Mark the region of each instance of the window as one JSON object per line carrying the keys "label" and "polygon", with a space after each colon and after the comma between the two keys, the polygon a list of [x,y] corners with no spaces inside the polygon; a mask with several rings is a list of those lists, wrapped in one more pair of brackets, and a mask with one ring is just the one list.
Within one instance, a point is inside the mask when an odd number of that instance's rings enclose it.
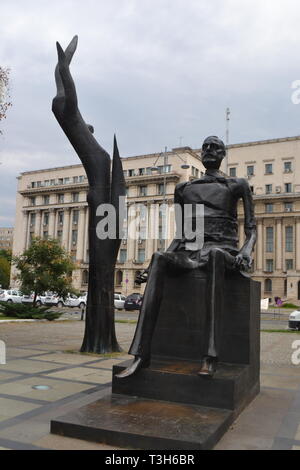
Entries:
{"label": "window", "polygon": [[266,272],[273,272],[273,259],[267,259],[266,262]]}
{"label": "window", "polygon": [[80,176],[79,177],[79,183],[81,183],[85,181],[85,177],[86,176],[82,175]]}
{"label": "window", "polygon": [[35,213],[31,213],[30,218],[30,226],[34,226],[36,221],[36,215]]}
{"label": "window", "polygon": [[147,186],[140,186],[139,189],[139,196],[147,196]]}
{"label": "window", "polygon": [[266,252],[271,253],[269,252],[273,252],[274,248],[274,231],[273,227],[266,227]]}
{"label": "window", "polygon": [[76,245],[77,243],[78,235],[78,231],[76,230],[72,230],[72,245]]}
{"label": "window", "polygon": [[31,206],[35,206],[36,204],[36,197],[30,197],[29,200],[29,205]]}
{"label": "window", "polygon": [[58,212],[58,223],[59,225],[63,225],[64,219],[64,213],[65,212],[62,211]]}
{"label": "window", "polygon": [[265,186],[265,190],[266,194],[268,194],[272,193],[272,184],[268,184],[266,185]]}
{"label": "window", "polygon": [[135,173],[134,169],[129,169],[128,172],[128,176],[130,177],[134,176]]}
{"label": "window", "polygon": [[266,293],[271,293],[272,291],[272,280],[270,279],[266,279],[264,283],[264,289]]}
{"label": "window", "polygon": [[72,202],[79,202],[79,194],[77,191],[76,193],[72,193]]}
{"label": "window", "polygon": [[287,193],[291,193],[292,191],[292,183],[285,183],[285,192]]}
{"label": "window", "polygon": [[143,263],[145,260],[145,249],[138,249],[138,258],[137,260],[139,263]]}
{"label": "window", "polygon": [[49,186],[50,185],[50,181],[49,180],[45,180],[44,182],[44,186]]}
{"label": "window", "polygon": [[286,226],[285,229],[285,251],[288,252],[293,252],[293,227],[291,226]]}
{"label": "window", "polygon": [[247,167],[247,176],[253,176],[254,174],[254,166],[252,165],[248,166]]}
{"label": "window", "polygon": [[266,164],[265,165],[265,174],[272,174],[273,172],[273,164],[269,163],[268,163]]}
{"label": "window", "polygon": [[59,178],[58,181],[58,185],[63,185],[63,178]]}
{"label": "window", "polygon": [[197,179],[199,176],[199,169],[198,169],[193,166],[192,167],[192,176],[196,177]]}
{"label": "window", "polygon": [[48,225],[49,223],[49,213],[44,213],[43,221],[43,225]]}
{"label": "window", "polygon": [[127,170],[123,170],[124,177],[126,178],[128,173]]}
{"label": "window", "polygon": [[43,231],[43,239],[48,239],[48,231]]}
{"label": "window", "polygon": [[286,263],[285,261],[286,267],[286,271],[293,270],[293,259],[286,259]]}
{"label": "window", "polygon": [[140,176],[147,174],[146,173],[146,169],[144,168],[139,168],[138,173]]}
{"label": "window", "polygon": [[291,202],[285,202],[284,205],[284,211],[287,212],[292,212],[293,210],[293,203]]}
{"label": "window", "polygon": [[123,272],[120,270],[119,269],[116,273],[116,284],[117,286],[121,286],[122,285],[123,277]]}
{"label": "window", "polygon": [[159,195],[163,195],[164,193],[164,185],[165,184],[161,183],[157,185],[157,194]]}
{"label": "window", "polygon": [[55,179],[51,179],[50,182],[50,186],[54,186],[56,181]]}
{"label": "window", "polygon": [[50,197],[49,195],[45,195],[44,197],[43,195],[43,203],[44,205],[48,205],[50,202]]}
{"label": "window", "polygon": [[88,284],[89,271],[87,270],[83,270],[82,275],[82,283],[84,284]]}
{"label": "window", "polygon": [[79,210],[73,210],[72,217],[72,221],[74,225],[77,225],[79,220]]}
{"label": "window", "polygon": [[236,177],[236,167],[233,167],[229,169],[229,176],[232,177]]}
{"label": "window", "polygon": [[269,203],[265,204],[265,209],[266,213],[272,213],[273,211],[274,206],[273,203]]}
{"label": "window", "polygon": [[71,178],[67,177],[65,178],[64,179],[64,184],[69,184],[70,183],[70,179]]}
{"label": "window", "polygon": [[79,179],[79,177],[78,176],[74,176],[73,179],[73,183],[78,183]]}
{"label": "window", "polygon": [[292,162],[284,162],[284,173],[288,173],[292,172]]}
{"label": "window", "polygon": [[120,250],[119,261],[121,263],[125,263],[127,260],[127,251],[126,249],[122,249]]}
{"label": "window", "polygon": [[64,194],[59,194],[57,195],[58,203],[64,203]]}
{"label": "window", "polygon": [[57,233],[57,238],[61,243],[62,239],[62,235],[63,231],[62,230],[58,230]]}

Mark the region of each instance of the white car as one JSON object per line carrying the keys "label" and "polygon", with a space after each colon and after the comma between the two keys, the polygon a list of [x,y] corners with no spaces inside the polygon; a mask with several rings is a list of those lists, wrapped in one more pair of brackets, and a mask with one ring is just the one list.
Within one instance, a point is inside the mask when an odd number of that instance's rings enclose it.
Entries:
{"label": "white car", "polygon": [[22,294],[20,291],[13,289],[9,289],[11,290],[4,290],[0,295],[0,301],[11,303],[22,303]]}
{"label": "white car", "polygon": [[59,298],[57,300],[57,304],[56,304],[58,308],[67,307],[72,307],[70,308],[77,307],[83,310],[86,306],[87,302],[87,297],[86,295],[80,296],[78,297],[72,294],[69,294],[65,299]]}
{"label": "white car", "polygon": [[289,328],[291,329],[295,329],[300,331],[300,311],[296,310],[292,312],[289,317]]}
{"label": "white car", "polygon": [[124,308],[125,301],[126,297],[125,296],[121,294],[115,293],[114,296],[114,307],[119,310],[123,310]]}

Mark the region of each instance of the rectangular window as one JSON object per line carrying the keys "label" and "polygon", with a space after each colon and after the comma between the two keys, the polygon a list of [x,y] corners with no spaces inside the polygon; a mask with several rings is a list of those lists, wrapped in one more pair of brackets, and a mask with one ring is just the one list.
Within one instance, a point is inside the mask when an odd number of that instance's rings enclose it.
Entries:
{"label": "rectangular window", "polygon": [[267,259],[266,262],[266,272],[273,272],[273,259]]}
{"label": "rectangular window", "polygon": [[284,162],[284,173],[288,173],[292,172],[292,162]]}
{"label": "rectangular window", "polygon": [[78,231],[76,230],[72,230],[72,245],[76,245],[77,243],[78,235]]}
{"label": "rectangular window", "polygon": [[247,167],[247,176],[253,176],[254,174],[254,166],[252,165],[248,166]]}
{"label": "rectangular window", "polygon": [[49,195],[45,195],[44,197],[43,195],[43,203],[44,205],[48,205],[50,202],[50,197]]}
{"label": "rectangular window", "polygon": [[287,212],[292,212],[293,210],[293,203],[291,202],[285,202],[284,205],[284,211]]}
{"label": "rectangular window", "polygon": [[43,220],[43,225],[48,225],[49,223],[49,213],[44,213]]}
{"label": "rectangular window", "polygon": [[266,252],[270,253],[273,252],[274,248],[274,231],[273,227],[266,227]]}
{"label": "rectangular window", "polygon": [[140,186],[139,189],[139,196],[147,196],[147,186]]}
{"label": "rectangular window", "polygon": [[157,194],[159,195],[163,195],[164,193],[164,185],[165,184],[161,183],[157,185]]}
{"label": "rectangular window", "polygon": [[63,178],[59,178],[58,181],[58,185],[63,185]]}
{"label": "rectangular window", "polygon": [[146,173],[146,169],[144,168],[139,168],[138,173],[140,176],[147,174]]}
{"label": "rectangular window", "polygon": [[30,226],[34,226],[36,221],[36,215],[35,213],[31,213],[30,218]]}
{"label": "rectangular window", "polygon": [[57,233],[57,238],[61,243],[62,239],[62,235],[63,231],[62,230],[58,230]]}
{"label": "rectangular window", "polygon": [[120,263],[125,263],[127,260],[127,250],[125,249],[121,249],[120,252],[119,259]]}
{"label": "rectangular window", "polygon": [[30,197],[29,200],[29,205],[31,206],[35,206],[36,204],[36,197]]}
{"label": "rectangular window", "polygon": [[274,206],[273,203],[269,203],[265,204],[265,209],[266,213],[272,213],[273,211]]}
{"label": "rectangular window", "polygon": [[265,174],[272,174],[273,172],[273,164],[269,163],[268,163],[266,164],[265,165]]}
{"label": "rectangular window", "polygon": [[67,177],[65,178],[64,179],[64,184],[69,184],[70,183],[70,179],[71,178]]}
{"label": "rectangular window", "polygon": [[285,192],[287,193],[291,193],[292,191],[292,183],[285,183]]}
{"label": "rectangular window", "polygon": [[268,194],[272,193],[272,184],[268,184],[266,185],[265,186],[265,190],[266,194]]}
{"label": "rectangular window", "polygon": [[128,176],[130,177],[134,176],[135,171],[133,170],[135,169],[129,169],[128,172]]}
{"label": "rectangular window", "polygon": [[77,191],[76,193],[72,193],[72,202],[79,202],[79,194]]}
{"label": "rectangular window", "polygon": [[58,203],[64,203],[64,194],[59,194],[57,195]]}
{"label": "rectangular window", "polygon": [[286,226],[285,229],[285,251],[288,252],[293,252],[293,227],[291,226]]}
{"label": "rectangular window", "polygon": [[138,259],[137,261],[141,263],[143,263],[145,260],[145,249],[138,249]]}
{"label": "rectangular window", "polygon": [[48,231],[43,231],[43,239],[48,239]]}
{"label": "rectangular window", "polygon": [[229,169],[229,176],[232,177],[236,177],[236,167],[233,167]]}
{"label": "rectangular window", "polygon": [[64,213],[65,212],[62,211],[58,212],[58,223],[59,225],[63,225],[64,219]]}
{"label": "rectangular window", "polygon": [[74,176],[73,179],[73,183],[76,183],[74,184],[78,183],[79,179],[79,177],[78,176]]}
{"label": "rectangular window", "polygon": [[79,177],[79,183],[83,183],[85,181],[85,177],[86,176],[82,175],[80,176]]}
{"label": "rectangular window", "polygon": [[78,224],[79,218],[79,210],[73,210],[72,221],[73,219],[73,224],[76,224],[74,225]]}
{"label": "rectangular window", "polygon": [[286,271],[292,270],[294,269],[293,266],[293,259],[286,259]]}
{"label": "rectangular window", "polygon": [[44,186],[50,186],[50,181],[49,180],[45,180],[44,182]]}
{"label": "rectangular window", "polygon": [[51,179],[50,182],[50,186],[54,186],[56,182],[56,180],[55,179]]}

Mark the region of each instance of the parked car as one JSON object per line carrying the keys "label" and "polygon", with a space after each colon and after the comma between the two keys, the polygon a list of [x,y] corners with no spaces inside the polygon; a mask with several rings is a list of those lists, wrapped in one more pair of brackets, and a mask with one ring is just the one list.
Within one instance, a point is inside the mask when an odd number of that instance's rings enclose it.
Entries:
{"label": "parked car", "polygon": [[300,311],[295,310],[295,311],[292,312],[289,317],[289,328],[291,329],[295,329],[299,331],[300,331]]}
{"label": "parked car", "polygon": [[124,295],[117,293],[115,293],[114,296],[114,305],[115,309],[122,310],[124,309],[124,306],[126,298]]}
{"label": "parked car", "polygon": [[13,289],[9,289],[11,290],[4,290],[0,295],[0,301],[11,303],[21,303],[22,301],[22,294],[20,291]]}
{"label": "parked car", "polygon": [[58,308],[67,307],[77,307],[81,309],[85,308],[87,303],[87,296],[85,295],[77,297],[77,296],[73,294],[69,294],[65,299],[61,298],[57,298],[57,304],[56,304]]}
{"label": "parked car", "polygon": [[137,293],[133,293],[126,298],[124,306],[125,310],[129,311],[130,310],[140,310],[143,296],[141,294]]}
{"label": "parked car", "polygon": [[[32,294],[27,295],[29,294],[22,295],[22,297],[21,302],[25,304],[33,303],[34,297],[34,293],[30,293]],[[37,296],[36,301],[36,306],[41,306],[44,302],[44,297],[42,296]]]}

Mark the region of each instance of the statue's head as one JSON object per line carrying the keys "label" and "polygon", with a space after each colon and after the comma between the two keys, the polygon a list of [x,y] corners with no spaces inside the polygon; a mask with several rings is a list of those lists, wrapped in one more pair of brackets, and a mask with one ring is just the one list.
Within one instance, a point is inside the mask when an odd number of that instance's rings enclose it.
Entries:
{"label": "statue's head", "polygon": [[206,169],[219,169],[220,165],[221,165],[222,161],[226,154],[226,148],[223,141],[216,136],[208,136],[204,141],[202,147],[202,163]]}

